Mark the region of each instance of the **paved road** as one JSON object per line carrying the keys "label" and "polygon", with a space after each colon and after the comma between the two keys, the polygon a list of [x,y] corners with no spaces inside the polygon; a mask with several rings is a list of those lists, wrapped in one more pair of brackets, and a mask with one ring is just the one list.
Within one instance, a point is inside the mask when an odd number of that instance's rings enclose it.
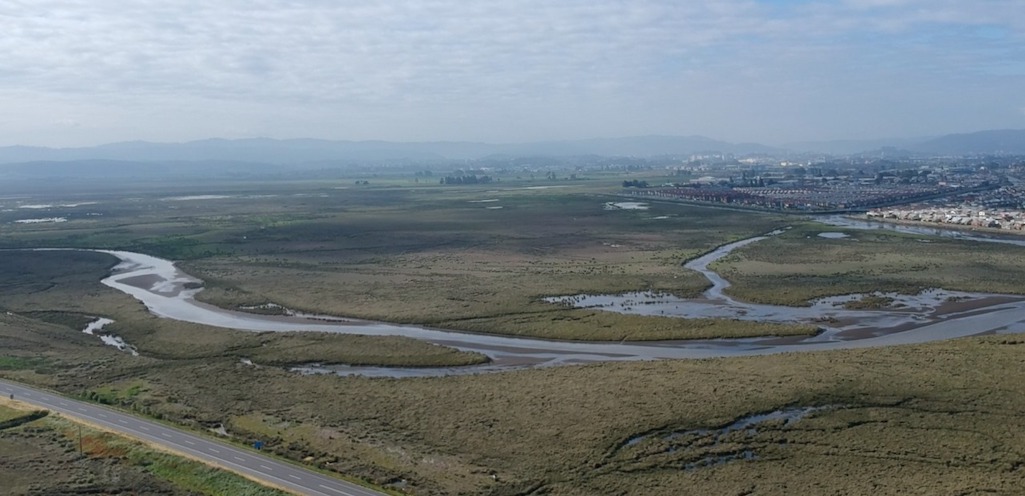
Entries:
{"label": "paved road", "polygon": [[31,404],[117,432],[153,443],[198,459],[299,494],[315,496],[380,496],[382,493],[279,461],[255,452],[212,440],[158,423],[142,419],[101,406],[67,398],[0,379],[0,392],[5,398],[12,394],[16,400]]}

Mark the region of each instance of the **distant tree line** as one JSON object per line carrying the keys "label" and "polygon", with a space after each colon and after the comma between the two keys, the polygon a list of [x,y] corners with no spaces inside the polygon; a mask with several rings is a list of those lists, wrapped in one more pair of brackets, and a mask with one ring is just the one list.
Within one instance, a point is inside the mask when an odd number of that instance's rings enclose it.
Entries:
{"label": "distant tree line", "polygon": [[624,188],[632,187],[641,188],[645,188],[649,187],[648,181],[638,180],[625,180],[622,184]]}
{"label": "distant tree line", "polygon": [[493,182],[491,176],[464,175],[462,176],[446,176],[440,180],[440,184],[447,185],[485,184]]}

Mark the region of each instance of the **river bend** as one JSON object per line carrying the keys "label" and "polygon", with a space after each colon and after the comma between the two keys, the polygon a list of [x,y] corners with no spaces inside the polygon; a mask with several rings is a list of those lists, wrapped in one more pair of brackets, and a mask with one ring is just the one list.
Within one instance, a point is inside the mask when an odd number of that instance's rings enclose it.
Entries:
{"label": "river bend", "polygon": [[[765,235],[728,244],[690,262],[685,266],[703,273],[714,284],[701,298],[690,300],[648,293],[632,293],[611,296],[587,295],[551,299],[580,307],[595,307],[618,312],[687,317],[719,317],[766,321],[827,323],[824,333],[809,337],[781,338],[777,337],[709,340],[650,342],[568,342],[448,331],[439,329],[337,318],[324,319],[305,316],[266,316],[222,309],[196,301],[193,296],[202,289],[187,289],[201,281],[181,271],[170,261],[134,252],[99,250],[122,260],[102,282],[143,302],[153,315],[204,325],[248,331],[313,331],[373,335],[399,335],[490,356],[491,363],[476,366],[445,368],[334,367],[297,369],[301,371],[398,377],[432,376],[499,371],[520,368],[594,362],[666,359],[686,359],[759,355],[775,353],[873,347],[917,343],[991,333],[1025,333],[1025,299],[1003,295],[966,293],[937,290],[911,296],[893,295],[905,306],[897,310],[859,311],[843,310],[842,303],[851,297],[825,298],[805,308],[753,304],[734,300],[722,293],[729,283],[709,269],[708,265],[738,248],[765,239]],[[868,228],[847,223],[842,228]]]}

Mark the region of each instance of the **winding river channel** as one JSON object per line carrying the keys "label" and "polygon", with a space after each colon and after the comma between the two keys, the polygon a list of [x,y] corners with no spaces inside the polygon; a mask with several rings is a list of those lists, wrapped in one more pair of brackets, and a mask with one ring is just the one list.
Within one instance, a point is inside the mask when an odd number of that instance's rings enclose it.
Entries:
{"label": "winding river channel", "polygon": [[[714,317],[776,322],[804,322],[819,325],[825,330],[815,336],[655,342],[570,342],[488,335],[330,317],[302,316],[268,316],[222,309],[196,301],[193,296],[202,289],[189,289],[202,281],[180,271],[171,261],[133,252],[99,250],[122,260],[102,283],[139,299],[156,316],[200,324],[249,331],[314,331],[372,335],[399,335],[487,355],[492,361],[483,365],[449,368],[402,368],[331,366],[302,368],[298,371],[395,377],[432,376],[501,371],[520,368],[609,361],[706,358],[883,346],[917,343],[991,333],[1025,333],[1025,297],[933,290],[917,295],[887,295],[896,299],[890,310],[845,310],[843,304],[858,296],[833,297],[815,301],[810,307],[796,308],[740,302],[723,293],[730,284],[707,266],[734,250],[777,233],[730,243],[687,263],[686,267],[703,273],[714,285],[699,299],[684,299],[653,293],[633,293],[618,295],[580,295],[549,299],[555,303],[627,313],[687,317]],[[1009,242],[1025,246],[1025,240],[971,236],[954,231],[930,229],[928,233],[912,227],[863,222],[838,216],[818,220],[847,229],[889,229],[920,234],[951,235],[971,240]]]}

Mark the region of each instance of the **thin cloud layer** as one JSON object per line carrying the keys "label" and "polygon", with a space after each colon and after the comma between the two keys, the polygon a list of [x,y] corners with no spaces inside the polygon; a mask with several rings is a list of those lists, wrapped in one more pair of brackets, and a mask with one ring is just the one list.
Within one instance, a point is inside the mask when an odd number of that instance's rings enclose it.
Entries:
{"label": "thin cloud layer", "polygon": [[996,127],[1025,127],[1021,112],[1025,99],[1025,11],[1016,1],[884,0],[831,2],[726,0],[703,2],[488,1],[464,2],[445,0],[370,3],[338,1],[7,1],[0,10],[0,110],[14,118],[0,124],[10,143],[70,145],[129,139],[180,140],[214,136],[253,136],[412,140],[455,139],[506,141],[642,134],[705,134],[725,139],[768,141],[917,135]]}

